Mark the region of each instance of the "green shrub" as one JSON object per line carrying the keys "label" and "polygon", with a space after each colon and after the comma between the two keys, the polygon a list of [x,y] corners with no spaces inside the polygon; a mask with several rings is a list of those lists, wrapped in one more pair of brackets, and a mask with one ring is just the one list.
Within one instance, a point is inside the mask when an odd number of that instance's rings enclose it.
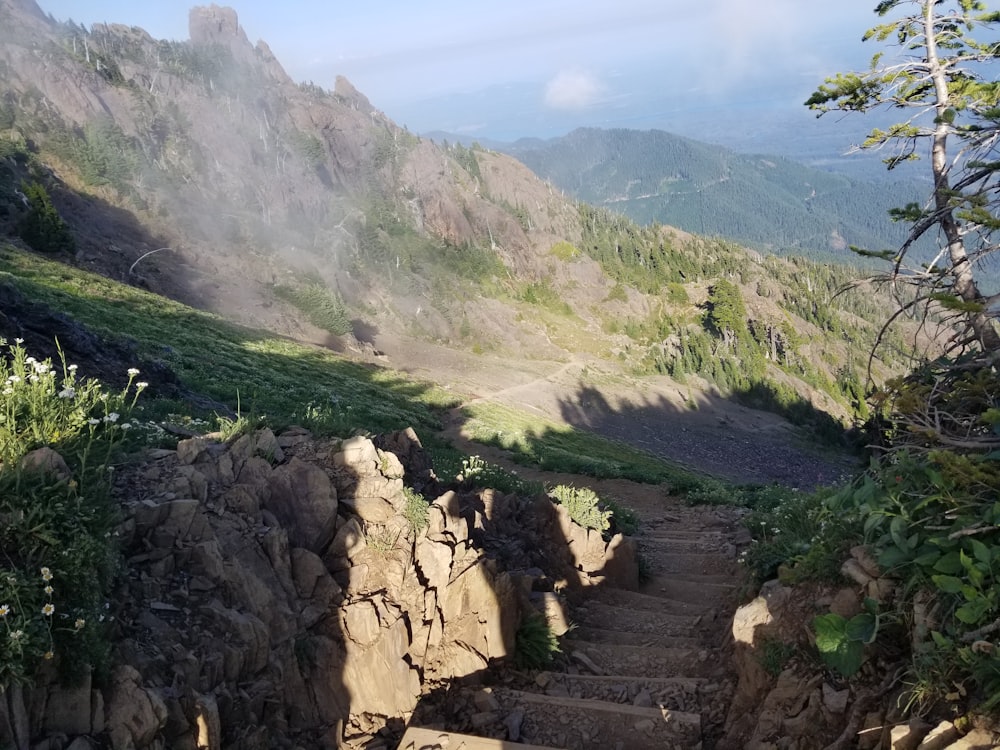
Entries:
{"label": "green shrub", "polygon": [[542,614],[534,613],[524,618],[516,633],[515,640],[515,662],[518,667],[524,669],[543,669],[549,666],[557,654],[561,652],[560,645],[547,620]]}
{"label": "green shrub", "polygon": [[549,494],[555,501],[566,509],[571,519],[582,527],[603,532],[609,530],[611,525],[612,511],[602,509],[599,496],[588,488],[576,488],[565,485],[558,485],[550,490]]}
{"label": "green shrub", "polygon": [[564,262],[570,261],[580,256],[580,251],[570,243],[563,240],[553,245],[550,251],[555,257]]}
{"label": "green shrub", "polygon": [[404,487],[403,492],[405,499],[404,515],[411,528],[414,532],[418,533],[428,527],[429,506],[427,501],[423,495],[409,487]]}
{"label": "green shrub", "polygon": [[304,313],[312,324],[336,336],[347,335],[353,328],[342,300],[325,285],[318,283],[311,283],[304,286],[296,287],[284,285],[279,285],[274,288],[275,295],[289,302]]}
{"label": "green shrub", "polygon": [[45,187],[38,181],[24,187],[24,191],[28,201],[28,212],[18,226],[18,235],[36,251],[53,253],[62,252],[72,252],[75,247],[75,242],[68,226],[55,208]]}
{"label": "green shrub", "polygon": [[634,535],[638,530],[640,523],[639,516],[630,508],[623,506],[616,500],[612,498],[604,498],[603,504],[607,510],[611,512],[611,525],[610,530],[612,534],[621,533],[630,536]]}

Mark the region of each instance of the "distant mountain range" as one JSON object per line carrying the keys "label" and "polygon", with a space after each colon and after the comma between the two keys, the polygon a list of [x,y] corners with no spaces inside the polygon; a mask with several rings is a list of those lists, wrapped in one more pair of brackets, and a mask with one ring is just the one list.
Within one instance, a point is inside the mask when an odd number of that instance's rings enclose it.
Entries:
{"label": "distant mountain range", "polygon": [[[617,211],[642,224],[658,222],[698,233],[730,238],[776,253],[847,259],[851,245],[874,249],[896,248],[904,238],[904,229],[887,221],[888,209],[924,199],[928,188],[915,179],[866,181],[810,167],[782,157],[746,154],[661,131],[583,128],[554,139],[523,139],[508,144],[489,142],[482,146],[512,155],[540,176],[578,200]],[[436,139],[449,138],[444,134],[432,134]]]}

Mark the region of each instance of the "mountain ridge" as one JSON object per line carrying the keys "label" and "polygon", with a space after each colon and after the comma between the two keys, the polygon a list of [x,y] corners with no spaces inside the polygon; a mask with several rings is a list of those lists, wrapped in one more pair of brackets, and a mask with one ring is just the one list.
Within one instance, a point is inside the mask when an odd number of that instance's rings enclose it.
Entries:
{"label": "mountain ridge", "polygon": [[[405,337],[476,351],[564,359],[583,351],[616,369],[691,379],[691,385],[745,390],[748,398],[788,410],[801,401],[846,423],[857,405],[864,355],[858,348],[881,314],[876,301],[854,298],[849,305],[834,293],[852,278],[850,270],[772,261],[744,248],[660,227],[644,227],[571,201],[511,156],[483,149],[438,145],[397,126],[342,77],[331,90],[291,81],[265,43],[250,44],[234,11],[215,6],[192,10],[190,41],[156,40],[140,29],[105,23],[88,29],[48,19],[24,0],[1,0],[0,62],[6,73],[0,96],[0,127],[8,153],[5,231],[15,235],[22,210],[17,187],[36,179],[47,186],[57,209],[69,219],[78,245],[71,262],[251,325],[333,348],[381,351]],[[716,286],[732,278],[747,303],[746,336],[731,336],[706,324]],[[823,339],[826,351],[809,351],[810,341],[781,332],[787,329]],[[772,385],[753,391],[745,373],[752,371]]]}
{"label": "mountain ridge", "polygon": [[777,253],[792,253],[850,262],[849,246],[881,249],[900,245],[905,231],[887,221],[889,209],[922,200],[922,185],[915,180],[869,182],[810,167],[782,156],[744,153],[658,130],[579,128],[562,137],[550,139],[522,139],[510,144],[490,146],[521,160],[537,174],[581,201],[614,208],[641,224],[656,222],[703,234],[718,235]]}

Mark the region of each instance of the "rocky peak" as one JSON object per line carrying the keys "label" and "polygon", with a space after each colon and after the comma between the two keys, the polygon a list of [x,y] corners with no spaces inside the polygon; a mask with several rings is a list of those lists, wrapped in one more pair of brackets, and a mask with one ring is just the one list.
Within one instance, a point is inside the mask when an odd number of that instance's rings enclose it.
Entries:
{"label": "rocky peak", "polygon": [[234,41],[241,46],[249,46],[249,41],[245,33],[239,25],[238,16],[235,10],[229,7],[222,7],[213,4],[209,6],[197,6],[192,8],[189,14],[189,33],[191,41],[196,44],[207,44],[218,43],[231,48]]}
{"label": "rocky peak", "polygon": [[364,113],[369,114],[375,110],[366,96],[356,89],[352,83],[344,76],[340,75],[336,76],[334,91],[335,95],[350,105],[355,109]]}
{"label": "rocky peak", "polygon": [[259,40],[255,46],[251,44],[244,30],[240,25],[237,12],[232,8],[213,4],[209,6],[196,6],[189,12],[189,33],[192,44],[199,45],[219,45],[229,50],[235,59],[244,63],[262,64],[270,79],[283,83],[293,83],[269,47],[263,40]]}

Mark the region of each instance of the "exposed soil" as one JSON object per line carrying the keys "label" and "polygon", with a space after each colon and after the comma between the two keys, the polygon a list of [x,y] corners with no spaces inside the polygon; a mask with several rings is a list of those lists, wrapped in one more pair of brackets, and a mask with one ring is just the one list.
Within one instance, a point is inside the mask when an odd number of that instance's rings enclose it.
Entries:
{"label": "exposed soil", "polygon": [[[612,363],[573,356],[562,361],[474,354],[381,333],[376,343],[385,364],[454,391],[466,402],[490,400],[507,404],[548,419],[586,429],[706,473],[739,482],[774,483],[805,489],[835,483],[853,470],[857,460],[843,451],[813,442],[807,432],[775,414],[750,409],[710,391],[679,384],[666,377],[635,378],[618,371]],[[457,416],[450,433],[453,439],[461,437],[461,421]],[[470,452],[484,454],[483,445],[467,446]]]}

